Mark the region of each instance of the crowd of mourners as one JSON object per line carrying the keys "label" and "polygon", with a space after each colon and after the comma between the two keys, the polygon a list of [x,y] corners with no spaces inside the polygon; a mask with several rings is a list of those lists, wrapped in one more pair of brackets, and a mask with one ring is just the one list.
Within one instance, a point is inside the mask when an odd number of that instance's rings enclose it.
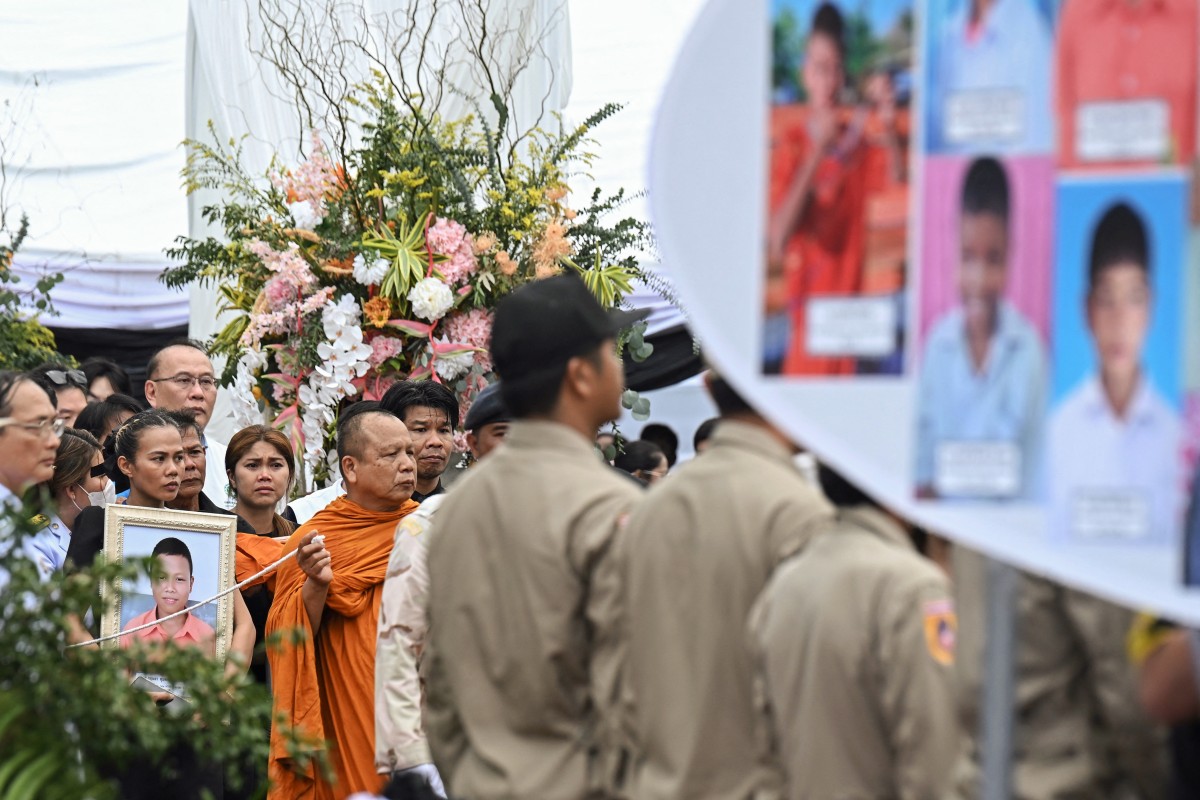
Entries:
{"label": "crowd of mourners", "polygon": [[[527,285],[499,304],[489,351],[501,380],[478,395],[461,421],[471,454],[459,469],[453,444],[461,412],[455,394],[437,381],[400,381],[377,402],[360,400],[340,409],[336,438],[338,474],[330,486],[297,498],[294,444],[269,425],[248,426],[223,444],[206,435],[219,383],[204,347],[186,340],[166,344],[149,361],[142,406],[122,369],[105,359],[0,375],[0,504],[12,505],[33,486],[44,487],[53,504],[24,548],[44,574],[85,569],[103,552],[106,509],[118,504],[236,515],[236,573],[240,582],[294,552],[279,568],[236,593],[228,670],[248,670],[272,692],[275,718],[323,743],[333,773],[314,772],[276,724],[268,763],[253,766],[251,786],[228,790],[203,759],[122,791],[128,797],[252,796],[268,785],[271,798],[562,798],[965,798],[979,796],[977,710],[985,675],[985,560],[912,526],[830,467],[806,468],[802,450],[714,371],[704,380],[720,416],[695,431],[695,458],[677,466],[677,439],[667,426],[648,426],[636,442],[613,434],[625,386],[616,341],[638,313],[603,310],[578,278],[559,277]],[[1200,716],[1192,632],[1026,574],[1019,591],[1012,795],[1031,799],[1200,797]],[[177,618],[140,633],[161,646],[205,647],[205,631]],[[78,645],[96,638],[88,620],[79,620],[69,636]],[[183,553],[158,552],[167,573]],[[264,648],[274,632],[304,632]]]}

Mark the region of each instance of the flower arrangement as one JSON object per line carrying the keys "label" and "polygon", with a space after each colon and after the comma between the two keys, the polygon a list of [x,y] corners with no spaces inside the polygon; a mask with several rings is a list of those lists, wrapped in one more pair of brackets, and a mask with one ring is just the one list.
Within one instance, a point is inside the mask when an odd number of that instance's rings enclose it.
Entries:
{"label": "flower arrangement", "polygon": [[[511,146],[478,115],[451,122],[424,116],[410,104],[397,104],[392,90],[383,83],[362,87],[356,103],[367,112],[360,143],[332,155],[319,133],[313,133],[305,162],[286,169],[276,159],[265,176],[252,176],[242,168],[238,143],[223,146],[191,141],[185,179],[188,189],[219,189],[226,199],[203,210],[205,218],[222,229],[224,238],[180,238],[169,254],[181,264],[164,275],[173,287],[197,280],[216,284],[232,321],[213,339],[212,353],[227,358],[222,383],[233,388],[238,423],[250,424],[266,417],[289,433],[303,457],[309,488],[328,474],[338,407],[349,398],[377,399],[398,379],[426,379],[442,382],[456,391],[465,414],[475,394],[494,378],[487,348],[496,302],[522,284],[571,270],[579,274],[606,307],[618,305],[641,273],[637,259],[648,243],[648,226],[632,217],[608,222],[625,200],[623,192],[573,200],[570,183],[594,158],[585,151],[591,129],[619,109],[608,105],[575,129],[535,130]],[[642,328],[626,344],[635,358],[649,355]]]}

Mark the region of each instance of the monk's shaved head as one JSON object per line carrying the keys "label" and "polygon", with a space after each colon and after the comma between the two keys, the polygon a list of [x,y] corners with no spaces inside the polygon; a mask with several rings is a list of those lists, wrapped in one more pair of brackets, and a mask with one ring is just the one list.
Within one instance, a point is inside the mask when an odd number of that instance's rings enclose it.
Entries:
{"label": "monk's shaved head", "polygon": [[347,414],[339,424],[338,447],[340,466],[348,499],[365,509],[373,511],[394,511],[409,500],[415,488],[416,468],[413,439],[403,422],[392,414],[375,408],[367,408],[352,414]]}
{"label": "monk's shaved head", "polygon": [[341,413],[338,423],[336,437],[336,445],[339,462],[346,456],[362,458],[367,439],[363,434],[364,422],[374,415],[382,415],[394,418],[390,413],[382,410],[378,402],[370,401],[361,401],[348,407]]}

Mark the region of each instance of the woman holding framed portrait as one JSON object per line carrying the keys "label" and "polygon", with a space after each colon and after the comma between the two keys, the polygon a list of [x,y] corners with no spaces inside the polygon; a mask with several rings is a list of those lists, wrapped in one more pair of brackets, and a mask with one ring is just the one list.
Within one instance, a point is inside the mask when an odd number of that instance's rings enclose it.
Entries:
{"label": "woman holding framed portrait", "polygon": [[[198,565],[191,571],[195,586],[193,597],[206,598],[233,585],[234,519],[219,515],[169,510],[164,507],[178,494],[184,457],[183,440],[177,423],[161,411],[149,410],[131,417],[111,436],[105,447],[106,465],[127,478],[131,487],[125,504],[86,508],[77,516],[66,560],[76,569],[89,568],[101,551],[114,560],[150,556],[162,539],[175,538],[190,546],[189,555]],[[240,592],[232,592],[215,605],[198,608],[195,620],[215,628],[215,656],[226,659],[228,675],[245,671],[253,652],[256,628]],[[125,593],[117,586],[100,630],[107,635],[125,629],[133,617],[150,611],[156,604],[149,577],[144,585]],[[153,628],[171,627],[173,639],[181,627],[173,625]]]}

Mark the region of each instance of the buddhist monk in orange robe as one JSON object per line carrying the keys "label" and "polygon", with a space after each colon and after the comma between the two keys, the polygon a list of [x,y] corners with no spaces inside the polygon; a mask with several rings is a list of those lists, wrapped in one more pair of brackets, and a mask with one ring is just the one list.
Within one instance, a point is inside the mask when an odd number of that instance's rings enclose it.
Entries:
{"label": "buddhist monk in orange robe", "polygon": [[[276,723],[272,730],[269,770],[271,800],[340,800],[358,791],[378,792],[384,783],[374,764],[374,680],[376,636],[382,588],[397,523],[418,506],[411,499],[416,477],[412,439],[402,421],[366,401],[344,411],[338,427],[338,452],[346,493],[298,529],[283,547],[283,554],[297,549],[298,556],[280,567],[275,585],[275,598],[267,623],[267,636],[280,635],[281,644],[268,650]],[[313,764],[312,755],[324,748],[332,774],[322,774]],[[312,541],[319,533],[325,541]]]}

